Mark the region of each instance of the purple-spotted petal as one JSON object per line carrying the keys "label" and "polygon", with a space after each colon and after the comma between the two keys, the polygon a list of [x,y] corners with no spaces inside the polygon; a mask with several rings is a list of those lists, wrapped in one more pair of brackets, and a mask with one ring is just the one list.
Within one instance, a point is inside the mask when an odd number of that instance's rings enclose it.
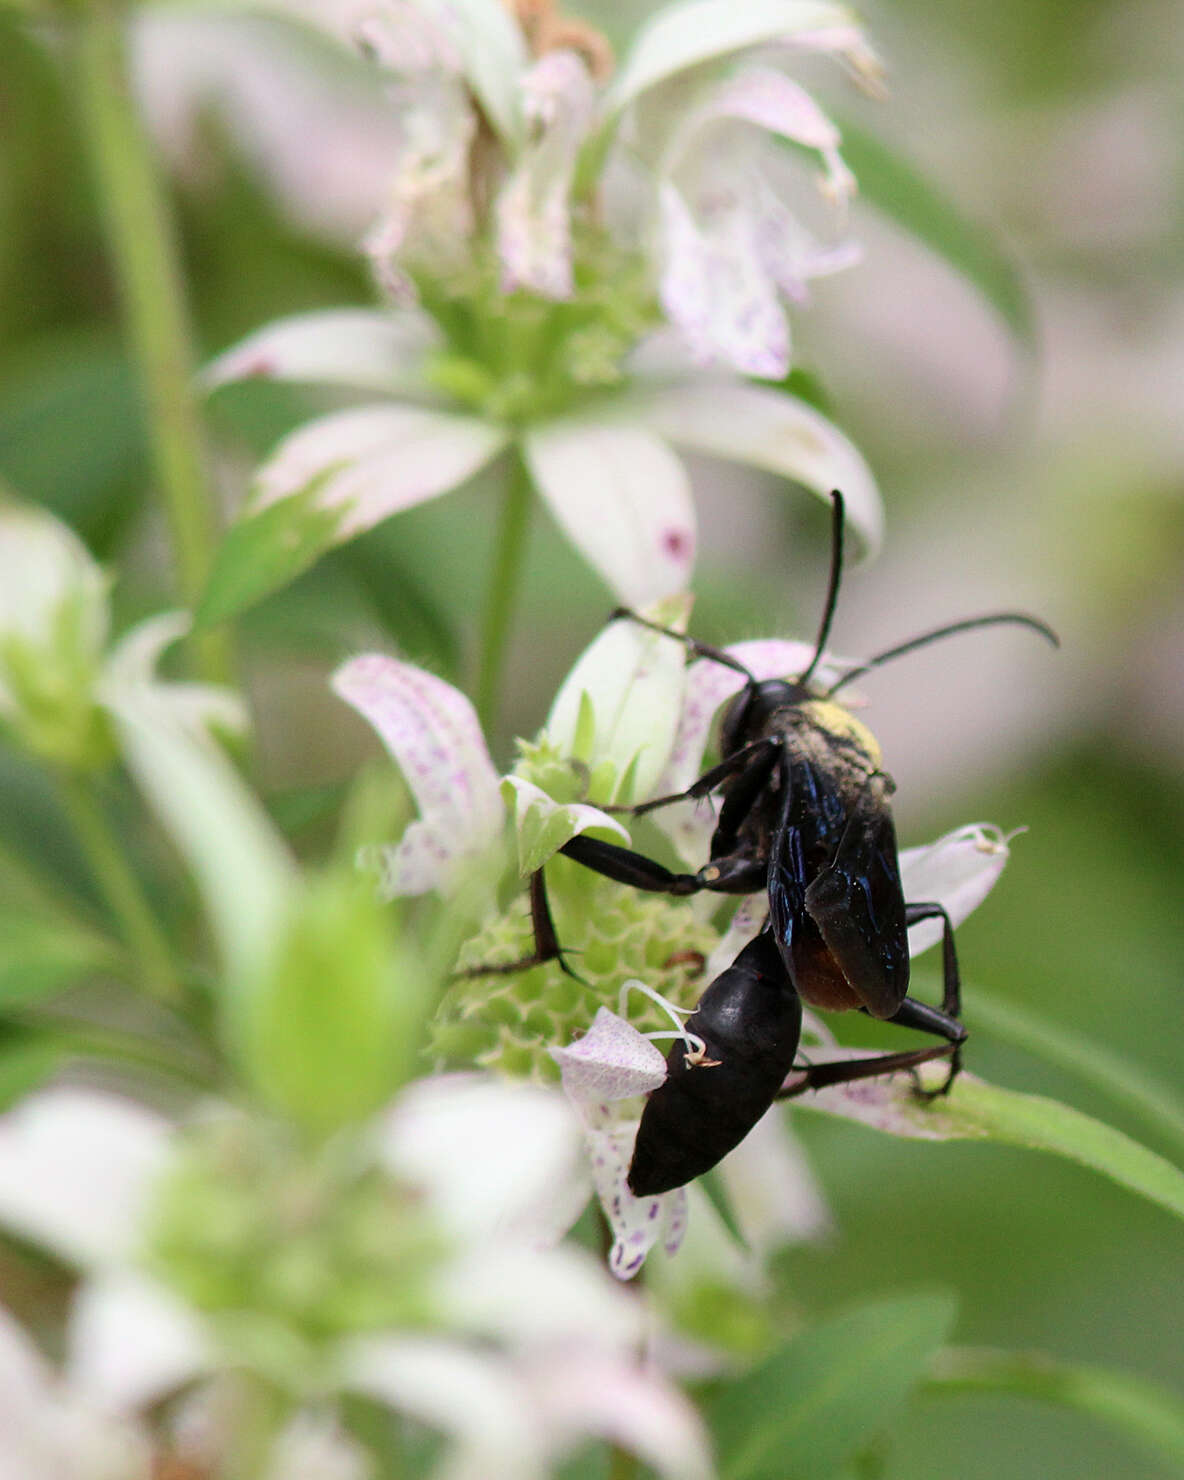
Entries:
{"label": "purple-spotted petal", "polygon": [[682,330],[696,362],[705,366],[720,361],[742,373],[773,380],[783,378],[790,366],[790,331],[774,277],[766,269],[750,213],[740,207],[719,209],[709,219],[697,220],[680,192],[667,181],[660,190],[661,266],[658,295],[668,318]]}
{"label": "purple-spotted petal", "polygon": [[[684,703],[679,725],[666,767],[655,788],[657,796],[685,791],[703,770],[703,758],[714,716],[722,704],[744,686],[744,675],[713,660],[701,659],[688,668]],[[726,649],[758,679],[793,676],[806,670],[814,651],[810,644],[769,638],[736,644]],[[672,804],[652,814],[688,863],[702,864],[714,822],[714,810],[710,802]],[[821,681],[836,675],[830,660],[824,660],[817,671]]]}
{"label": "purple-spotted petal", "polygon": [[491,461],[509,441],[505,430],[483,420],[406,405],[368,405],[316,419],[283,440],[257,474],[252,503],[256,510],[315,485],[318,507],[343,511],[336,538],[346,540],[396,513],[457,487]]}
{"label": "purple-spotted petal", "polygon": [[833,424],[806,403],[782,391],[754,385],[718,383],[648,388],[639,387],[630,394],[629,404],[638,417],[677,445],[730,460],[749,464],[793,479],[826,499],[836,487],[844,493],[847,522],[869,556],[878,549],[883,537],[883,506],[875,478],[858,450]]}
{"label": "purple-spotted petal", "polygon": [[496,210],[503,292],[525,289],[556,300],[571,297],[572,290],[571,239],[569,194],[577,159],[593,114],[596,94],[585,62],[572,51],[559,50],[546,53],[523,77],[522,88],[526,123],[531,139],[497,199]]}
{"label": "purple-spotted petal", "polygon": [[420,812],[420,822],[411,824],[399,846],[385,852],[386,883],[393,894],[419,893],[449,885],[460,862],[483,853],[499,834],[504,818],[498,779],[471,703],[462,693],[430,673],[382,654],[358,656],[338,669],[331,680],[334,690],[373,726],[406,778]]}
{"label": "purple-spotted petal", "polygon": [[629,1189],[626,1180],[637,1132],[637,1122],[615,1122],[606,1114],[596,1115],[596,1107],[585,1105],[584,1109],[593,1180],[600,1202],[615,1239],[609,1257],[609,1268],[618,1279],[627,1280],[637,1275],[651,1249],[660,1242],[669,1254],[676,1252],[686,1225],[686,1194],[683,1188],[654,1196],[636,1197]]}
{"label": "purple-spotted petal", "polygon": [[570,539],[625,604],[639,607],[687,588],[693,567],[696,541],[696,519],[685,468],[666,442],[643,426],[622,421],[572,417],[531,429],[524,436],[524,452],[533,482]]}
{"label": "purple-spotted petal", "polygon": [[609,1102],[649,1092],[666,1080],[666,1061],[658,1048],[622,1017],[601,1006],[586,1034],[566,1047],[549,1049],[551,1056],[560,1067],[564,1091],[576,1102]]}
{"label": "purple-spotted petal", "polygon": [[261,379],[344,385],[397,394],[422,390],[422,371],[425,357],[440,346],[440,332],[427,314],[414,309],[374,310],[355,308],[326,310],[281,318],[254,332],[211,362],[202,373],[201,382],[207,391],[240,379]]}
{"label": "purple-spotted petal", "polygon": [[[911,902],[935,902],[943,905],[953,925],[958,925],[982,902],[1000,876],[1009,858],[1009,837],[991,824],[970,824],[947,834],[928,846],[902,850],[900,854],[901,880],[905,898]],[[942,934],[942,921],[936,919],[923,921],[909,929],[909,952],[914,957],[939,941]]]}
{"label": "purple-spotted petal", "polygon": [[[837,1084],[814,1091],[797,1101],[802,1108],[820,1111],[860,1122],[882,1132],[910,1139],[943,1140],[972,1134],[960,1119],[953,1125],[946,1117],[944,1100],[926,1101],[918,1096],[913,1075],[906,1071]],[[811,1049],[811,1060],[816,1063],[845,1062],[877,1057],[874,1049]],[[939,1087],[949,1067],[943,1062],[922,1068],[923,1078],[929,1071]],[[963,1078],[972,1083],[975,1077],[964,1073]]]}

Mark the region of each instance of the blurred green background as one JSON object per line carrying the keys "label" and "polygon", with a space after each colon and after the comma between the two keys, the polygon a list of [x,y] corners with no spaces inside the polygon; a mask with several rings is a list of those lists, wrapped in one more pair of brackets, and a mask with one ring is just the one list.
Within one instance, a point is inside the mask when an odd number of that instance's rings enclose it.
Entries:
{"label": "blurred green background", "polygon": [[[865,654],[947,618],[1012,605],[1039,612],[1062,632],[1056,656],[1016,632],[984,633],[919,654],[868,679],[869,714],[898,782],[901,840],[917,843],[970,819],[1028,828],[996,893],[959,935],[971,992],[1026,1008],[1127,1058],[1134,1073],[1180,1088],[1184,944],[1184,474],[1183,29],[1175,6],[1126,0],[1009,0],[986,8],[885,0],[864,17],[888,64],[889,101],[872,104],[826,78],[827,104],[913,161],[948,203],[1014,259],[1024,288],[1010,328],[965,278],[869,206],[855,209],[865,264],[817,285],[812,306],[794,317],[798,362],[879,474],[888,510],[887,550],[874,567],[850,570],[834,638],[840,652]],[[995,1147],[908,1144],[798,1112],[801,1131],[836,1214],[833,1238],[782,1258],[786,1304],[811,1315],[876,1291],[938,1285],[960,1293],[959,1343],[1037,1350],[1173,1381],[1184,1369],[1180,1231],[1167,1214],[1068,1164]],[[122,575],[114,595],[121,622],[170,600],[159,517],[148,505],[142,427],[65,75],[13,20],[0,17],[0,478],[64,516]],[[248,617],[242,631],[266,791],[311,818],[300,839],[312,850],[327,836],[316,815],[374,746],[324,687],[329,667],[365,646],[387,646],[465,682],[494,513],[476,484],[345,547]],[[371,298],[346,220],[327,224],[325,201],[303,201],[283,156],[303,146],[298,123],[258,144],[259,111],[215,107],[161,11],[140,38],[169,160],[203,355],[280,313]],[[703,460],[694,466],[702,529],[695,632],[709,641],[813,631],[826,573],[826,513],[816,501]],[[1098,1427],[1016,1399],[933,1398],[912,1408],[882,1456],[885,1477],[1158,1477],[1168,1471]],[[543,720],[554,687],[613,602],[539,512],[515,634],[499,761]],[[1008,1045],[977,1019],[971,999],[969,1067],[998,1083],[1063,1098],[1172,1156],[1180,1150],[1069,1071]],[[307,407],[297,394],[254,385],[221,393],[210,409],[230,508],[258,454]],[[2,834],[84,892],[87,881],[34,771],[7,755],[0,759]],[[582,10],[619,40],[648,7],[600,4]],[[225,88],[248,93],[249,62],[226,54]]]}

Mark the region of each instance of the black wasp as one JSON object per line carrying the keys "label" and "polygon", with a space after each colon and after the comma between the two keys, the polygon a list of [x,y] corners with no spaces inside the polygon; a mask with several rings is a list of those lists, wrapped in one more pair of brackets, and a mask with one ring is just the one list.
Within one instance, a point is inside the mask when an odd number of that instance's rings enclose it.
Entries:
{"label": "black wasp", "polygon": [[[804,1068],[787,1095],[902,1069],[947,1055],[950,1063],[943,1094],[958,1073],[966,1031],[960,1020],[960,981],[951,922],[940,903],[904,901],[890,800],[893,787],[874,736],[835,696],[868,671],[923,645],[959,632],[997,624],[1026,625],[1058,644],[1052,629],[1028,614],[1005,612],[958,621],[881,652],[825,688],[815,680],[835,610],[842,569],[844,503],[833,493],[831,573],[824,611],[811,662],[798,678],[759,680],[730,655],[621,610],[613,616],[640,622],[685,644],[693,653],[741,672],[746,682],[724,712],[719,741],[721,760],[684,791],[630,809],[636,816],[674,802],[719,794],[722,800],[707,863],[694,874],[677,874],[638,852],[581,835],[567,842],[562,852],[610,879],[641,889],[683,896],[705,891],[745,895],[767,891],[768,914],[759,933],[706,989],[685,1026],[704,1046],[692,1054],[678,1041],[668,1054],[668,1077],[647,1100],[627,1182],[636,1195],[652,1195],[682,1185],[711,1168],[743,1139],[783,1090],[799,1044],[803,1002],[830,1011],[856,1010],[943,1038],[938,1046]],[[909,997],[908,926],[932,917],[942,921],[944,990],[940,1009]],[[549,921],[540,876],[532,888],[539,958],[561,954]]]}

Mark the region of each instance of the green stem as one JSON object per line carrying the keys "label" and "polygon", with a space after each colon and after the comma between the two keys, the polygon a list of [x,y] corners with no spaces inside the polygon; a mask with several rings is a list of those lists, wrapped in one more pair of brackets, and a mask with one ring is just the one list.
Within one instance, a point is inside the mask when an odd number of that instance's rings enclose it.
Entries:
{"label": "green stem", "polygon": [[520,454],[515,457],[508,475],[497,532],[494,556],[486,598],[482,631],[482,644],[476,688],[476,708],[486,734],[490,736],[496,724],[508,638],[524,565],[532,492],[528,473]]}
{"label": "green stem", "polygon": [[144,894],[139,881],[118,844],[103,811],[87,783],[69,774],[60,778],[60,792],[66,813],[83,849],[97,883],[120,926],[122,935],[137,961],[148,990],[160,1000],[175,1003],[182,997],[169,944]]}
{"label": "green stem", "polygon": [[[83,129],[103,210],[108,250],[125,305],[127,331],[138,368],[148,415],[148,434],[155,478],[166,509],[181,598],[192,608],[198,600],[210,571],[217,532],[215,511],[209,495],[203,435],[194,390],[194,366],[181,270],[169,213],[130,84],[124,15],[111,0],[91,0],[81,9],[74,38],[78,95]],[[198,650],[200,664],[208,679],[226,678],[226,652],[204,642]]]}
{"label": "green stem", "polygon": [[1146,1448],[1179,1463],[1184,1462],[1184,1404],[1176,1394],[1143,1376],[1097,1366],[1058,1361],[1043,1354],[970,1348],[950,1348],[940,1354],[924,1390],[936,1396],[981,1393],[1019,1395],[1086,1414]]}

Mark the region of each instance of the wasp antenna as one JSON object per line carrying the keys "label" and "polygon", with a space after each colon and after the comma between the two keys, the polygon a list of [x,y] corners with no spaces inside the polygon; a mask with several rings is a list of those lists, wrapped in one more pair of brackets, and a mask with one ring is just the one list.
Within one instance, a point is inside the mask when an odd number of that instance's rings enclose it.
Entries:
{"label": "wasp antenna", "polygon": [[832,697],[846,685],[870,671],[888,662],[931,643],[959,633],[995,625],[1012,625],[1026,627],[1044,637],[1055,647],[1060,647],[1060,639],[1054,630],[1042,620],[1025,613],[1003,612],[965,619],[935,629],[875,655],[865,663],[849,671],[827,691],[826,698]]}
{"label": "wasp antenna", "polygon": [[628,619],[650,630],[678,641],[696,656],[709,659],[741,674],[749,685],[755,685],[758,681],[753,673],[744,665],[722,649],[701,642],[685,634],[652,621],[626,607],[617,607],[609,616],[609,622],[621,619]]}
{"label": "wasp antenna", "polygon": [[830,630],[835,612],[843,565],[843,542],[845,518],[845,503],[842,493],[836,489],[831,492],[832,514],[831,560],[827,593],[824,608],[813,655],[807,668],[796,681],[800,684],[806,684],[820,662]]}

